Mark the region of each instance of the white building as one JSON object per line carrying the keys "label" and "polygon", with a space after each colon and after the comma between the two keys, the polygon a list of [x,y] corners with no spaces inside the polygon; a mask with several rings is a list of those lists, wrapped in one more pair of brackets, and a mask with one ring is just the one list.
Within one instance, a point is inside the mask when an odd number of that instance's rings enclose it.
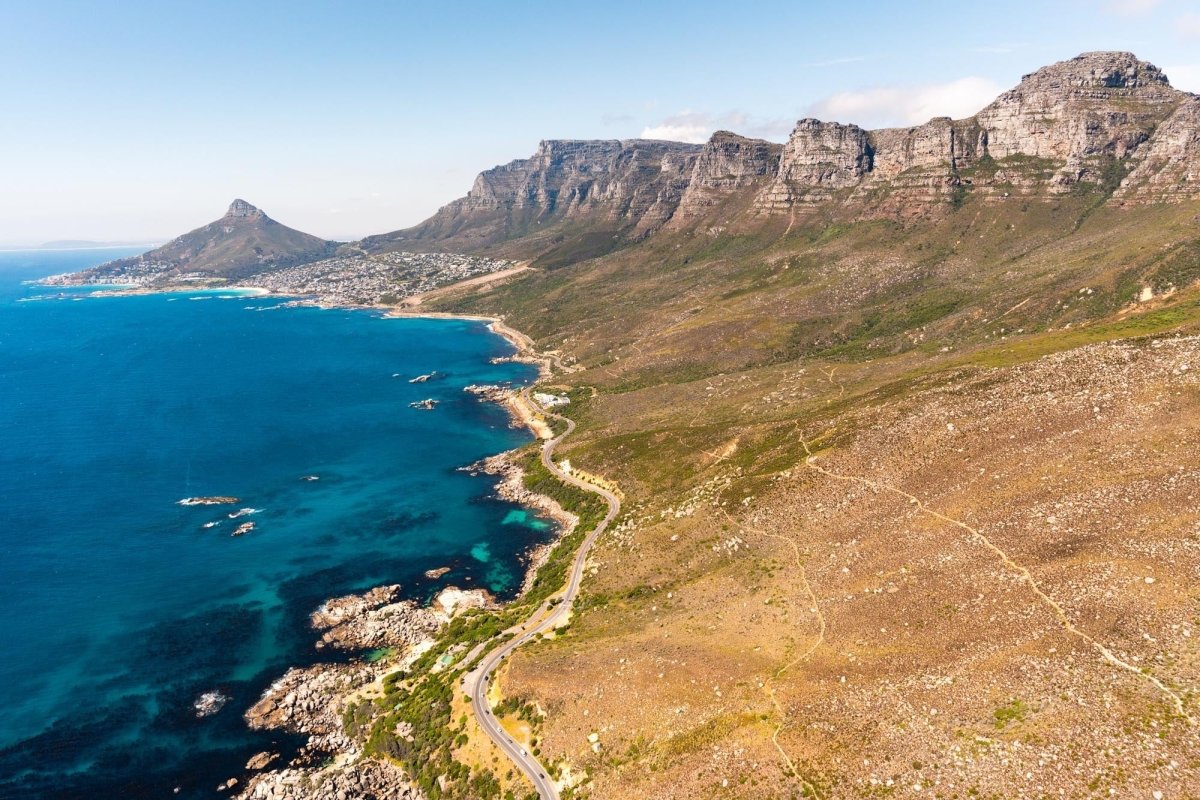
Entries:
{"label": "white building", "polygon": [[534,393],[532,398],[544,409],[550,409],[563,406],[570,404],[570,399],[565,395],[556,395],[545,393]]}

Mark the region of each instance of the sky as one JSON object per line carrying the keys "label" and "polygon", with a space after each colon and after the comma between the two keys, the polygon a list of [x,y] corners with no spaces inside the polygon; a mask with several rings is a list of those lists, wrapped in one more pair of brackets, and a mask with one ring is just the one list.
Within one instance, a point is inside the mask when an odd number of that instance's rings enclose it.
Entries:
{"label": "sky", "polygon": [[951,2],[664,1],[442,2],[304,2],[0,0],[0,245],[36,244],[57,239],[165,240],[219,217],[234,197],[244,198],[285,224],[325,237],[346,240],[414,225],[468,190],[478,171],[531,154],[541,139],[651,137],[701,141],[718,128],[783,142],[797,119],[812,116],[874,127],[917,124],[937,115],[969,116],[1033,69],[1090,50],[1129,50],[1165,69],[1175,87],[1200,93],[1200,0],[1009,0],[1003,4]]}

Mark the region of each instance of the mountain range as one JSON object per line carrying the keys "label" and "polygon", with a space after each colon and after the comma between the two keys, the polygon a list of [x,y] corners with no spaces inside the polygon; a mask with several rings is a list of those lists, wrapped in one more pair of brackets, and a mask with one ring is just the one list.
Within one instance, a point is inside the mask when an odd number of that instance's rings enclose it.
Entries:
{"label": "mountain range", "polygon": [[363,240],[367,251],[418,245],[477,250],[520,239],[519,251],[545,254],[557,249],[585,256],[668,230],[724,225],[753,229],[769,218],[824,215],[836,220],[933,218],[970,195],[992,198],[1018,196],[1050,200],[1065,193],[1099,191],[1117,205],[1189,198],[1200,192],[1200,97],[1172,89],[1163,71],[1129,53],[1091,53],[1037,70],[969,119],[936,118],[921,126],[867,131],[854,124],[802,119],[784,146],[720,131],[703,145],[637,140],[543,141],[534,156],[481,172],[467,196],[449,204],[419,226]]}
{"label": "mountain range", "polygon": [[[1130,53],[1097,51],[1032,72],[974,116],[960,121],[940,117],[916,127],[866,130],[854,124],[801,119],[784,145],[719,130],[703,145],[647,140],[544,140],[532,156],[480,172],[468,194],[414,227],[369,237],[341,250],[375,255],[400,250],[436,250],[540,258],[548,265],[571,263],[607,253],[664,232],[711,230],[750,232],[816,218],[840,222],[873,219],[932,220],[945,216],[971,196],[996,201],[1017,197],[1047,203],[1067,194],[1096,194],[1098,203],[1120,206],[1191,199],[1200,193],[1200,97],[1173,89],[1162,70]],[[108,272],[151,266],[173,277],[185,272],[237,278],[329,257],[338,246],[281,225],[239,199],[224,217],[137,258],[113,263]]]}

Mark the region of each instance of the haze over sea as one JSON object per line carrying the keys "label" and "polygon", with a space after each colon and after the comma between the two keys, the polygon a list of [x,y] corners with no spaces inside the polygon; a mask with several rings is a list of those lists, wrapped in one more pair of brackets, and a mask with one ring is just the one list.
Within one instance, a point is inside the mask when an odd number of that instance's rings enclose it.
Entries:
{"label": "haze over sea", "polygon": [[[276,734],[250,733],[240,715],[286,668],[318,660],[306,618],[325,598],[399,582],[407,595],[424,600],[445,585],[488,588],[504,598],[519,590],[523,552],[553,535],[550,524],[491,496],[492,481],[456,469],[530,440],[501,410],[461,391],[469,383],[527,382],[534,374],[528,365],[489,363],[513,349],[479,322],[383,318],[372,312],[281,307],[282,299],[214,292],[80,299],[88,290],[49,290],[22,281],[85,267],[135,251],[0,252],[0,690],[0,797],[115,797],[214,797],[216,784],[238,773],[253,752],[295,745]],[[232,698],[218,714],[198,719],[191,704],[213,688]],[[236,495],[238,506],[179,507],[184,496]],[[408,403],[430,397],[441,401],[433,411],[412,410]],[[249,518],[256,530],[233,538],[233,527]],[[240,506],[259,510],[235,521],[226,515]],[[430,581],[422,573],[445,565],[450,573]],[[436,371],[435,380],[414,384],[407,379]]]}

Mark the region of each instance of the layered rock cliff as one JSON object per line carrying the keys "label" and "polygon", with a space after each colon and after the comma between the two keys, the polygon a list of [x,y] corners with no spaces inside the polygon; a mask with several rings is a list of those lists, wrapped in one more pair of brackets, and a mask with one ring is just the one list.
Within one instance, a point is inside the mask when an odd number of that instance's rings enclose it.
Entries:
{"label": "layered rock cliff", "polygon": [[613,220],[650,228],[671,216],[685,187],[700,147],[681,143],[644,140],[542,141],[532,158],[511,163],[480,174],[470,192],[461,204],[462,209],[535,208],[544,216],[560,214],[566,217],[597,209]]}
{"label": "layered rock cliff", "polygon": [[986,135],[986,154],[998,160],[1014,156],[1041,158],[1060,164],[1051,182],[1058,189],[1084,179],[1096,180],[1103,158],[1126,159],[1151,137],[1157,127],[1185,97],[1171,87],[1163,71],[1129,53],[1086,53],[1073,59],[1046,67],[1024,77],[1018,86],[1002,95],[975,116]]}
{"label": "layered rock cliff", "polygon": [[1115,196],[1119,201],[1136,202],[1177,201],[1200,197],[1200,97],[1193,96],[1178,105],[1174,112],[1162,123],[1133,159],[1135,166],[1116,191]]}
{"label": "layered rock cliff", "polygon": [[365,239],[361,246],[370,252],[389,249],[414,240],[453,240],[465,250],[532,233],[559,222],[573,222],[636,239],[656,230],[673,216],[689,183],[701,145],[636,139],[632,140],[549,140],[541,142],[533,156],[481,172],[466,196],[443,207],[431,219],[414,228]]}
{"label": "layered rock cliff", "polygon": [[760,203],[766,207],[785,208],[797,204],[822,202],[830,199],[834,190],[850,188],[860,183],[873,167],[874,151],[866,131],[856,125],[805,118],[798,122],[782,152],[778,172],[770,187],[761,196]]}
{"label": "layered rock cliff", "polygon": [[751,139],[726,131],[717,131],[704,146],[696,159],[675,218],[675,223],[682,223],[703,213],[709,208],[719,204],[732,194],[749,187],[763,187],[777,174],[783,147],[778,144],[758,139]]}
{"label": "layered rock cliff", "polygon": [[899,217],[919,216],[931,206],[944,202],[962,181],[961,171],[970,168],[985,154],[986,133],[975,120],[954,121],[942,116],[920,126],[903,129],[884,129],[871,132],[870,137],[874,153],[873,167],[869,179],[853,194],[853,199],[862,203],[870,214]]}
{"label": "layered rock cliff", "polygon": [[[840,199],[851,202],[889,193],[884,209],[898,214],[946,197],[956,186],[1000,186],[1026,192],[1064,193],[1080,182],[1101,183],[1112,178],[1114,166],[1131,160],[1144,146],[1155,150],[1155,131],[1186,102],[1189,96],[1172,88],[1162,70],[1127,53],[1088,53],[1031,73],[970,119],[955,121],[942,117],[913,128],[865,131],[853,125],[807,119],[799,121],[785,148],[776,178],[757,200],[759,210],[771,212],[834,199],[837,189],[854,189]],[[1144,161],[1146,171],[1165,168],[1167,160],[1177,172],[1180,158],[1179,130],[1188,126],[1185,112],[1170,137],[1176,144],[1162,143],[1162,159]],[[990,169],[968,176],[963,171],[984,161]]]}
{"label": "layered rock cliff", "polygon": [[533,156],[482,172],[468,193],[416,227],[364,240],[360,247],[368,251],[429,248],[468,251],[502,247],[531,256],[558,250],[558,264],[596,255],[663,230],[686,231],[719,206],[719,222],[817,210],[840,217],[909,219],[944,213],[969,193],[996,202],[1010,196],[1050,199],[1070,192],[1097,193],[1123,203],[1169,201],[1200,197],[1197,173],[1199,112],[1196,97],[1172,88],[1162,70],[1128,52],[1095,52],[1038,69],[970,118],[956,121],[944,116],[914,127],[867,130],[851,123],[801,119],[783,146],[720,130],[704,145],[641,140],[543,141]]}

